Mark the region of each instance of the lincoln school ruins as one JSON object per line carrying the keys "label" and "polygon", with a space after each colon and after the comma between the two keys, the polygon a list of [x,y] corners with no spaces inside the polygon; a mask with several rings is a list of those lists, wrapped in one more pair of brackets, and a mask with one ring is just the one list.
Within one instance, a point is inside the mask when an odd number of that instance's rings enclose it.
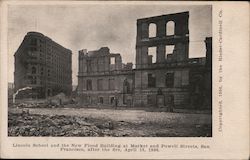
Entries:
{"label": "lincoln school ruins", "polygon": [[[105,47],[92,51],[85,49],[79,51],[78,59],[79,63],[78,76],[78,82],[76,98],[77,103],[83,106],[111,106],[115,107],[119,106],[128,107],[155,107],[159,108],[163,107],[168,108],[176,107],[182,108],[211,109],[212,97],[212,37],[208,37],[203,40],[206,51],[206,57],[193,58],[189,58],[189,11],[179,13],[150,17],[137,20],[137,31],[135,49],[136,49],[135,64],[129,63],[123,64],[120,53],[112,53],[112,48]],[[71,95],[72,91],[72,52],[58,44],[42,34],[35,32],[29,32],[25,37],[22,43],[15,54],[15,69],[14,80],[15,92],[22,87],[32,86],[32,98],[46,98],[57,94],[63,92],[67,95]]]}
{"label": "lincoln school ruins", "polygon": [[[136,63],[134,69],[132,63],[123,64],[121,55],[117,53],[111,53],[109,47],[103,47],[98,50],[92,51],[88,51],[85,49],[79,51],[78,95],[81,104],[86,105],[98,105],[148,107],[169,107],[173,106],[177,107],[194,108],[211,108],[211,87],[211,76],[212,38],[208,37],[203,41],[206,48],[206,57],[194,58],[189,58],[189,30],[188,26],[189,12],[183,12],[181,13],[171,14],[141,19],[137,19],[136,55]],[[168,25],[173,25],[174,30],[167,30]],[[156,29],[154,33],[150,28]]]}

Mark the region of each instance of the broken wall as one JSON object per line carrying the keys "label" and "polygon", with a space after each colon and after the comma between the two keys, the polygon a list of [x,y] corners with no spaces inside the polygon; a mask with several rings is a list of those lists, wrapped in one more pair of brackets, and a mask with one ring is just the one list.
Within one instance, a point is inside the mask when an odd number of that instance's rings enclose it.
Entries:
{"label": "broken wall", "polygon": [[[166,63],[167,59],[166,46],[170,45],[174,45],[174,49],[172,55],[171,62],[175,62],[184,61],[188,60],[189,42],[189,31],[188,26],[189,12],[181,12],[183,13],[172,14],[146,18],[137,20],[137,29],[136,52],[136,68],[140,69],[141,68],[147,68],[150,63],[148,60],[148,47],[156,47],[156,64]],[[156,33],[155,37],[149,37],[150,32],[149,28],[151,24],[156,24]],[[174,32],[172,35],[168,35],[167,32],[168,28],[167,27],[170,22],[174,23]]]}

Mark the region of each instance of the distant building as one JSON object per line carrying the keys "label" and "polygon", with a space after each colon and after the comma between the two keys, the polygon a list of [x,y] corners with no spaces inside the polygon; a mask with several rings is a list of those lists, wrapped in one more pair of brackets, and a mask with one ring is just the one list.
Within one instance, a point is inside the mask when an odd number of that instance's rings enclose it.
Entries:
{"label": "distant building", "polygon": [[[83,103],[96,105],[97,103],[106,104],[112,104],[114,97],[119,100],[119,105],[129,105],[141,107],[147,106],[158,107],[164,107],[173,105],[177,107],[206,108],[211,108],[212,94],[212,87],[211,83],[212,79],[212,38],[210,37],[205,39],[206,51],[206,57],[194,58],[189,58],[189,30],[188,26],[189,12],[179,13],[139,19],[137,21],[136,57],[136,62],[135,69],[131,69],[133,64],[130,63],[125,66],[122,65],[120,54],[111,54],[106,47],[96,51],[88,52],[85,50],[79,51],[78,95]],[[111,59],[115,56],[115,60]]]}
{"label": "distant building", "polygon": [[67,49],[40,33],[36,32],[28,32],[15,54],[15,68],[14,77],[15,91],[21,88],[28,87],[32,87],[32,90],[23,91],[17,96],[20,98],[46,98],[57,94],[61,92],[65,93],[66,95],[70,95],[72,90],[72,54],[71,50]]}

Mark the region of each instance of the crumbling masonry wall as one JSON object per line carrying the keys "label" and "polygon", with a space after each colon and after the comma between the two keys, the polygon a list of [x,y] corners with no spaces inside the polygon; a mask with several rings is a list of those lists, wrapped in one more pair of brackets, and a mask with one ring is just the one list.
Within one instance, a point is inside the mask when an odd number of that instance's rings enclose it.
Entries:
{"label": "crumbling masonry wall", "polygon": [[[189,58],[189,30],[188,26],[189,12],[184,12],[180,13],[159,16],[140,19],[137,20],[136,55],[136,59],[135,70],[132,63],[123,64],[121,55],[117,53],[110,53],[109,48],[105,47],[95,51],[91,51],[83,50],[79,51],[78,94],[82,103],[88,105],[114,105],[114,97],[119,100],[118,106],[153,107],[164,107],[168,108],[171,106],[184,108],[188,109],[188,107],[195,108],[203,106],[211,107],[212,87],[211,80],[212,82],[212,38],[208,37],[205,41],[206,49],[206,57],[194,58]],[[172,52],[167,51],[168,46],[172,46]],[[153,47],[156,53],[151,53]],[[152,25],[155,30],[152,31]]]}
{"label": "crumbling masonry wall", "polygon": [[[137,19],[137,28],[136,51],[136,69],[144,68],[148,68],[148,47],[157,47],[157,51],[156,64],[164,64],[167,59],[165,51],[165,46],[174,45],[174,50],[171,56],[171,62],[177,62],[184,61],[188,60],[189,42],[189,33],[188,24],[189,12],[181,12],[183,13],[172,14],[154,17],[141,19]],[[156,37],[149,37],[149,28],[150,24],[156,24]],[[174,24],[174,35],[167,35],[167,24],[171,22],[175,23]]]}
{"label": "crumbling masonry wall", "polygon": [[[169,96],[174,96],[174,104],[179,105],[186,104],[188,101],[189,69],[188,67],[182,67],[188,63],[189,49],[189,33],[188,24],[189,14],[190,13],[186,12],[179,13],[159,16],[155,17],[151,17],[137,20],[137,28],[136,51],[136,59],[135,82],[135,95],[134,106],[158,106],[159,97],[161,97],[162,101],[160,105],[167,105]],[[156,47],[156,61],[154,64],[152,61],[152,57],[149,53],[149,47]],[[166,76],[171,73],[172,73],[174,81],[172,86],[167,86],[167,82]],[[156,35],[151,38],[149,32],[151,32],[149,28],[151,24],[155,24],[156,28]],[[166,53],[166,46],[170,45],[174,46],[173,52],[169,54]],[[168,23],[174,24],[173,28],[174,32],[169,35],[168,32]],[[150,75],[155,77],[155,85],[151,86],[149,84]],[[161,89],[161,94],[157,93]]]}
{"label": "crumbling masonry wall", "polygon": [[87,105],[95,105],[114,106],[116,99],[119,106],[124,105],[132,105],[132,97],[134,82],[134,75],[132,69],[131,63],[125,64],[122,63],[122,59],[119,53],[110,53],[110,52],[108,47],[103,47],[98,50],[94,51],[90,51],[84,50],[79,51],[79,62],[78,85],[78,94],[80,98],[80,103]]}

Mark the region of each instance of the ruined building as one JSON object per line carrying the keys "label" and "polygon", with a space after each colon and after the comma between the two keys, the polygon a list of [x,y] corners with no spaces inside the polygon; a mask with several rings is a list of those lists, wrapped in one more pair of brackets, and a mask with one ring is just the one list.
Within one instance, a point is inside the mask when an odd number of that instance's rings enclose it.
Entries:
{"label": "ruined building", "polygon": [[[112,105],[114,98],[119,100],[119,105],[129,105],[141,107],[147,106],[158,107],[162,107],[172,105],[176,107],[191,107],[196,108],[207,107],[211,107],[211,84],[212,38],[206,38],[204,45],[206,45],[206,57],[196,58],[189,58],[189,30],[188,26],[189,12],[183,12],[181,13],[171,14],[159,16],[140,19],[137,20],[136,55],[136,60],[135,69],[122,65],[121,56],[118,54],[110,54],[108,48],[102,48],[97,51],[88,52],[85,50],[79,51],[79,70],[78,81],[79,85],[78,92],[83,102],[89,104],[95,104],[99,103],[103,104]],[[154,28],[155,32],[151,33],[151,28]],[[111,61],[114,56],[115,60]]]}
{"label": "ruined building", "polygon": [[[141,106],[146,105],[164,105],[167,101],[169,95],[174,97],[175,104],[179,104],[184,103],[188,94],[189,74],[189,68],[185,66],[188,62],[189,39],[188,20],[189,16],[188,12],[181,13],[141,19],[137,20],[137,30],[136,53],[135,87],[135,105]],[[173,31],[170,33],[166,30],[167,26],[172,23],[175,26]],[[153,35],[149,35],[150,27],[155,26],[157,32]],[[168,54],[167,49],[169,46],[173,48],[172,52]],[[152,62],[152,57],[155,56],[156,58],[155,62]],[[149,54],[151,49],[154,50],[150,53],[154,55],[149,55]]]}
{"label": "ruined building", "polygon": [[23,91],[19,93],[18,98],[46,98],[57,94],[63,92],[68,95],[70,95],[72,90],[72,54],[71,50],[67,49],[40,33],[36,32],[28,32],[15,54],[15,64],[14,81],[15,91],[21,88],[28,87],[32,87],[32,90]]}
{"label": "ruined building", "polygon": [[132,95],[134,87],[134,73],[132,69],[132,64],[130,63],[126,64],[126,65],[122,63],[122,59],[119,53],[110,53],[109,48],[103,47],[98,50],[94,51],[90,51],[84,50],[79,51],[79,62],[78,85],[78,94],[80,98],[81,103],[87,105],[115,105],[116,102],[118,106],[119,105],[132,105]]}

